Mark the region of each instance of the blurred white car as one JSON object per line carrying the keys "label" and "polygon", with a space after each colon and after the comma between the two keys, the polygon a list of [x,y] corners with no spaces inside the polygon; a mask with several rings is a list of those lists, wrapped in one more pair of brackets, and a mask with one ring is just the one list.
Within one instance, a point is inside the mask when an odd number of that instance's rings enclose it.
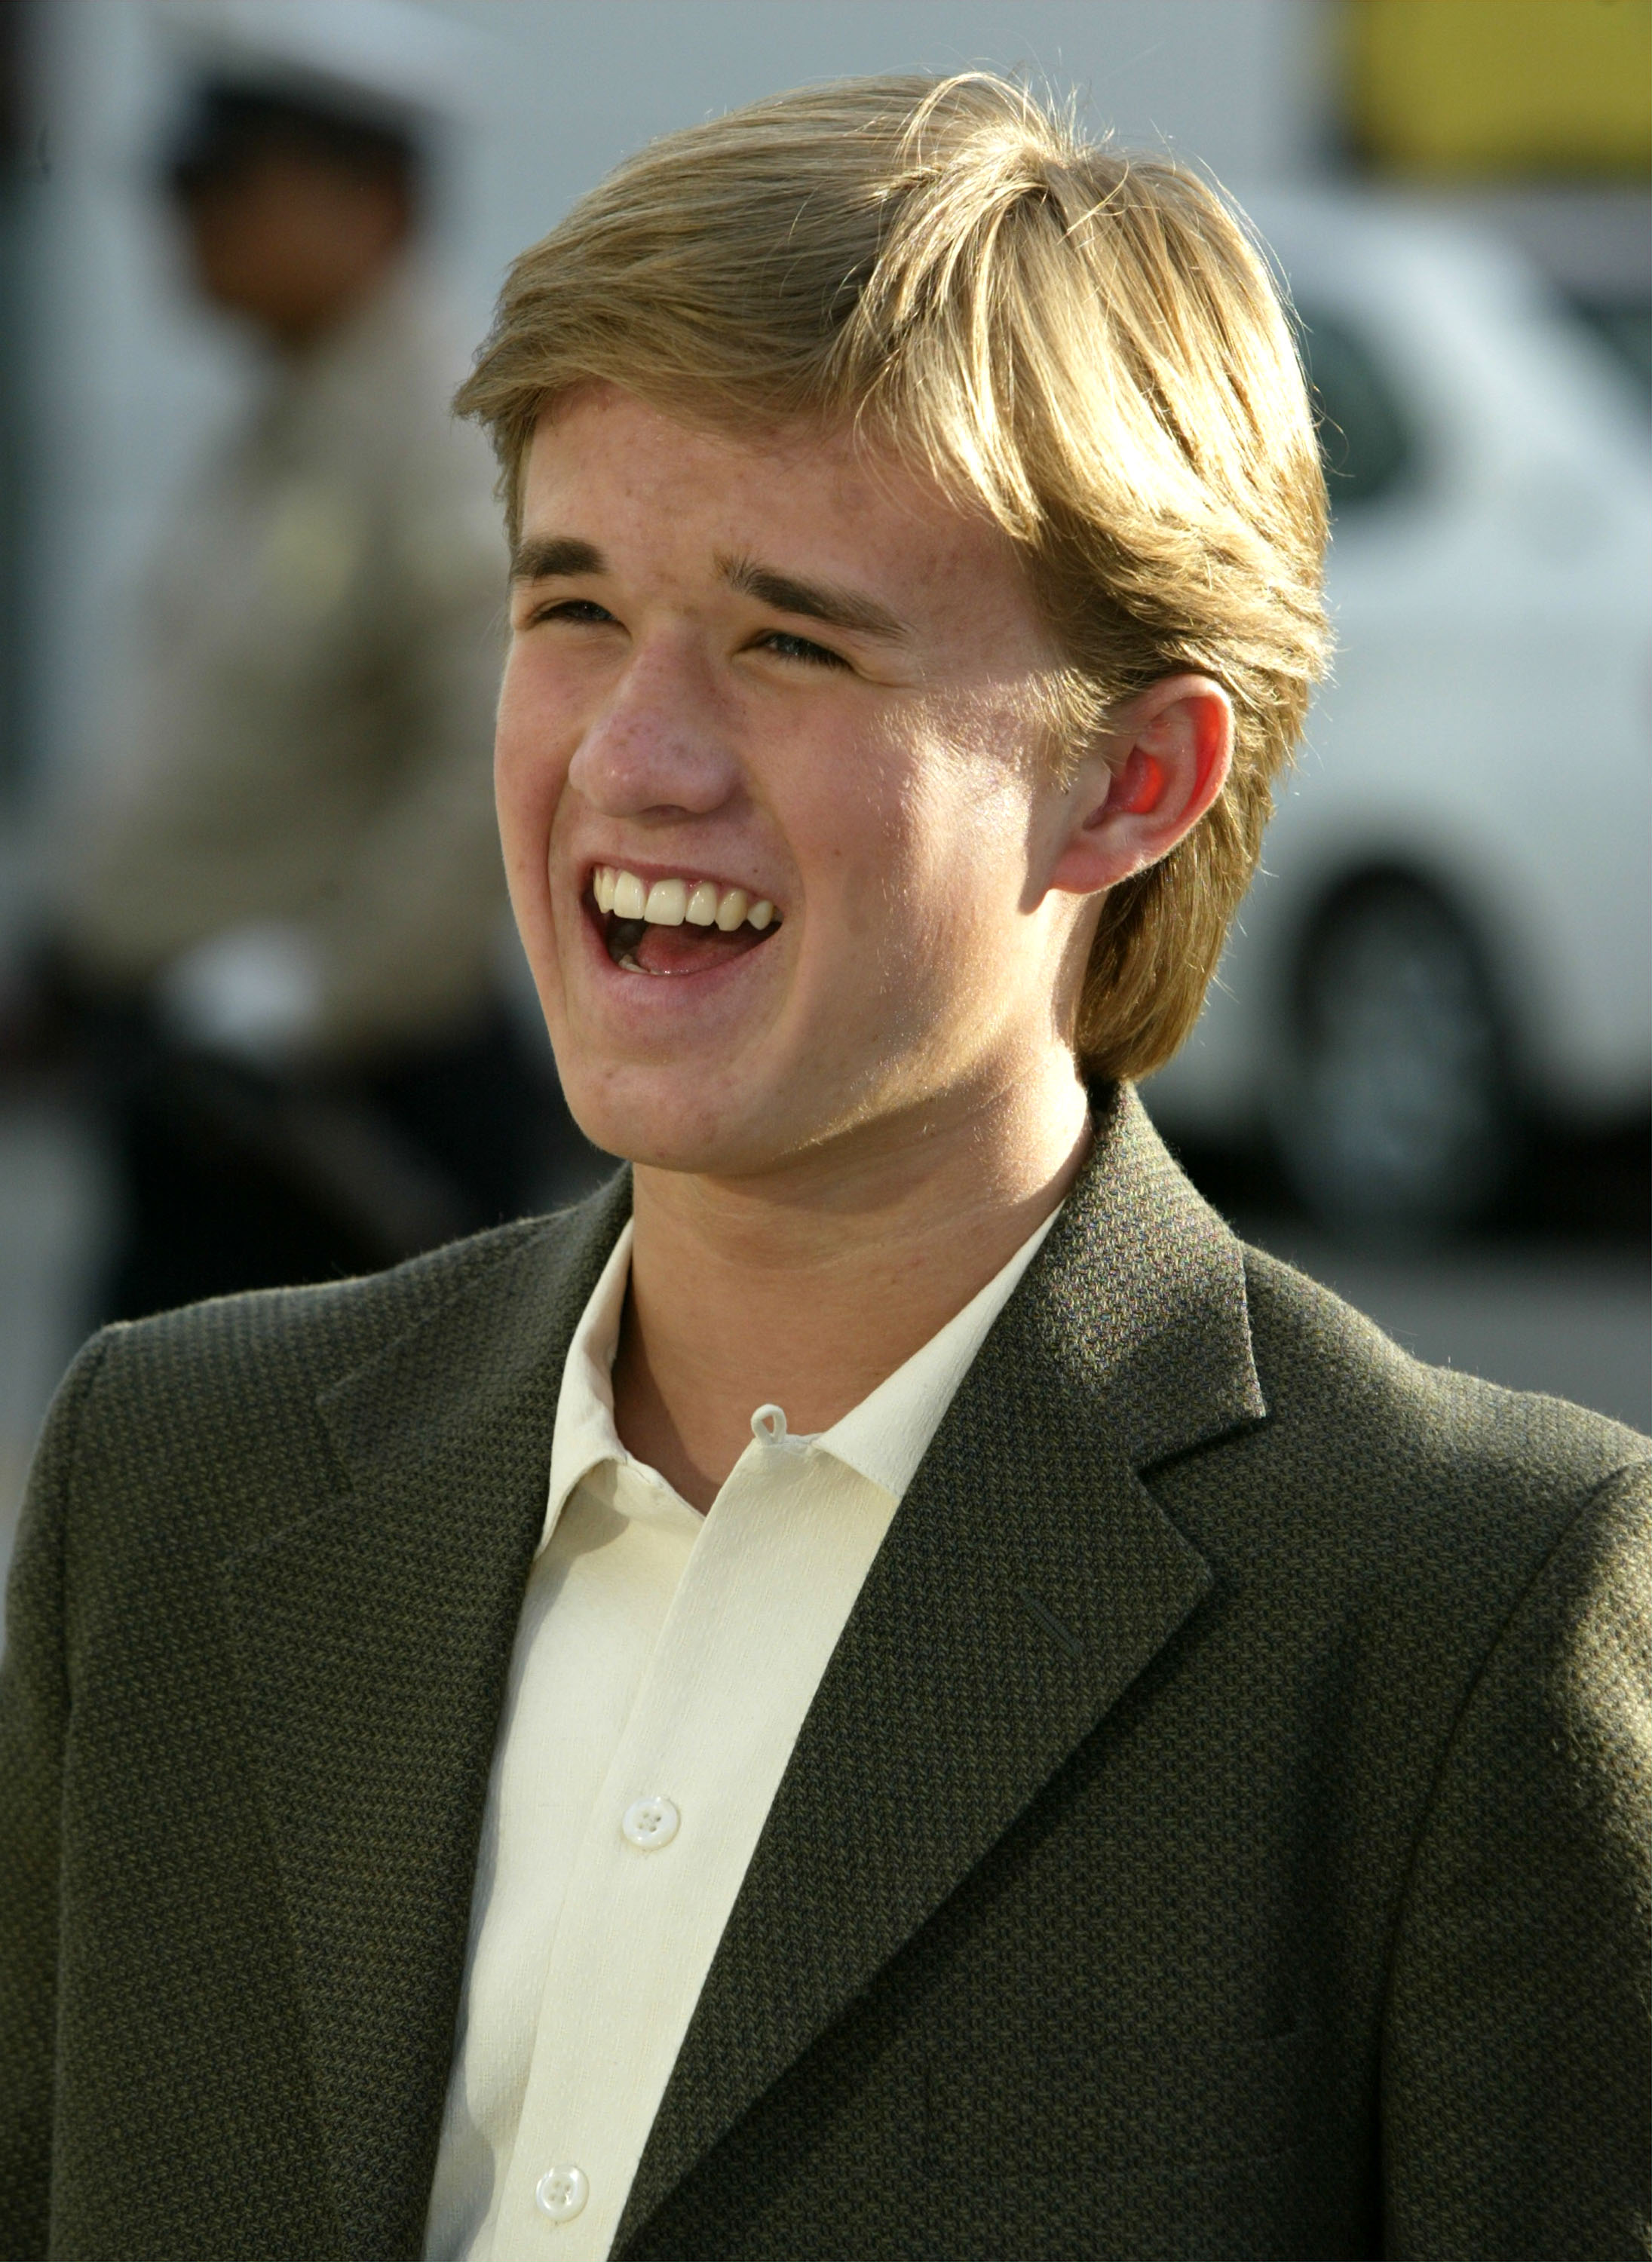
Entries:
{"label": "blurred white car", "polygon": [[1335,515],[1329,583],[1339,652],[1268,836],[1263,863],[1197,1031],[1144,1096],[1172,1138],[1271,1138],[1297,1191],[1326,1222],[1366,1229],[1436,1228],[1468,1218],[1504,1184],[1526,1127],[1540,1119],[1598,1127],[1634,1116],[1652,1100],[1652,423],[1629,378],[1512,251],[1425,213],[1345,198],[1266,205],[1254,215],[1290,284],[1320,404]]}

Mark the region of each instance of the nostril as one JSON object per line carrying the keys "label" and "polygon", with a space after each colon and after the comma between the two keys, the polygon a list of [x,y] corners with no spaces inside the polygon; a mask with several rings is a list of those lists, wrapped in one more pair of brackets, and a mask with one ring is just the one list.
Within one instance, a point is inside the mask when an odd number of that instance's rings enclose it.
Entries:
{"label": "nostril", "polygon": [[568,782],[592,809],[612,821],[642,820],[664,825],[700,819],[727,804],[740,789],[741,767],[709,728],[703,737],[688,719],[696,703],[691,688],[675,682],[656,687],[657,696],[621,702],[587,731],[569,762]]}

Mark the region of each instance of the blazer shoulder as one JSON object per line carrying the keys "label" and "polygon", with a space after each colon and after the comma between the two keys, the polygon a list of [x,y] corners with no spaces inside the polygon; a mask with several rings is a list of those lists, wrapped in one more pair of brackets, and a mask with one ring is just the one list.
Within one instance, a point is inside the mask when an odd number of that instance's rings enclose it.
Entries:
{"label": "blazer shoulder", "polygon": [[172,1408],[193,1423],[231,1403],[243,1412],[324,1389],[454,1303],[529,1265],[554,1278],[576,1258],[617,1202],[621,1189],[611,1181],[584,1202],[561,1211],[520,1220],[456,1241],[377,1274],[299,1287],[253,1291],[191,1305],[136,1322],[118,1323],[95,1339],[103,1351],[97,1393],[103,1404],[139,1401]]}
{"label": "blazer shoulder", "polygon": [[554,1384],[546,1373],[559,1322],[582,1305],[625,1212],[627,1188],[617,1180],[573,1210],[517,1221],[452,1243],[379,1274],[312,1286],[232,1295],[105,1329],[88,1345],[53,1412],[34,1493],[58,1470],[78,1575],[98,1588],[193,1575],[189,1566],[279,1531],[349,1487],[352,1425],[366,1419],[407,1452],[444,1420],[484,1419],[524,1374],[536,1404]]}
{"label": "blazer shoulder", "polygon": [[1221,1589],[1251,1596],[1265,1617],[1280,1612],[1288,1646],[1312,1627],[1367,1660],[1371,1682],[1403,1707],[1425,1688],[1437,1691],[1439,1733],[1523,1596],[1567,1548],[1588,1551],[1628,1500],[1646,1501],[1652,1440],[1559,1399],[1518,1392],[1415,1359],[1345,1301],[1272,1257],[1244,1250],[1249,1339],[1265,1413],[1151,1472],[1153,1494],[1179,1531],[1202,1554]]}
{"label": "blazer shoulder", "polygon": [[1492,1505],[1555,1525],[1620,1471],[1652,1461],[1652,1440],[1634,1430],[1556,1397],[1509,1390],[1473,1375],[1426,1364],[1406,1352],[1372,1322],[1329,1290],[1263,1251],[1244,1250],[1247,1298],[1255,1356],[1277,1450],[1339,1472],[1351,1492],[1374,1493],[1403,1487],[1410,1498]]}

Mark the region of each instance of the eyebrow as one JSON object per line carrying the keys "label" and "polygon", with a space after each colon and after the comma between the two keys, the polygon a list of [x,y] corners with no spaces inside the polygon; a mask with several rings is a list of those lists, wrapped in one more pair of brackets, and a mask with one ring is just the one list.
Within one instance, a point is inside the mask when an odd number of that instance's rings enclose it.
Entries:
{"label": "eyebrow", "polygon": [[724,579],[731,587],[780,611],[817,620],[827,625],[894,642],[911,642],[913,630],[896,615],[870,596],[834,585],[806,582],[748,558],[738,558],[719,560]]}
{"label": "eyebrow", "polygon": [[576,538],[563,537],[527,537],[518,543],[511,561],[510,578],[515,582],[602,573],[605,563],[602,554],[592,544]]}
{"label": "eyebrow", "polygon": [[[896,614],[869,596],[836,585],[808,582],[747,558],[725,558],[718,560],[723,579],[732,588],[777,610],[891,642],[910,643],[913,631]],[[601,574],[607,569],[603,555],[594,544],[574,537],[544,536],[525,537],[518,544],[510,565],[513,583]]]}

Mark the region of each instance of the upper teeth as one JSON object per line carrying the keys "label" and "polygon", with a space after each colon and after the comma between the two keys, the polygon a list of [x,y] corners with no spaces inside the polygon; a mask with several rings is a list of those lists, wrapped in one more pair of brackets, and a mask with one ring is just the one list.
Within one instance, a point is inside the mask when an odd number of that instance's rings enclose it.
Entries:
{"label": "upper teeth", "polygon": [[638,919],[664,926],[691,924],[731,932],[746,923],[762,932],[775,918],[775,904],[767,898],[753,901],[747,891],[737,887],[721,890],[710,880],[689,881],[677,876],[655,881],[651,885],[627,869],[598,866],[593,875],[593,888],[598,911],[625,919]]}

